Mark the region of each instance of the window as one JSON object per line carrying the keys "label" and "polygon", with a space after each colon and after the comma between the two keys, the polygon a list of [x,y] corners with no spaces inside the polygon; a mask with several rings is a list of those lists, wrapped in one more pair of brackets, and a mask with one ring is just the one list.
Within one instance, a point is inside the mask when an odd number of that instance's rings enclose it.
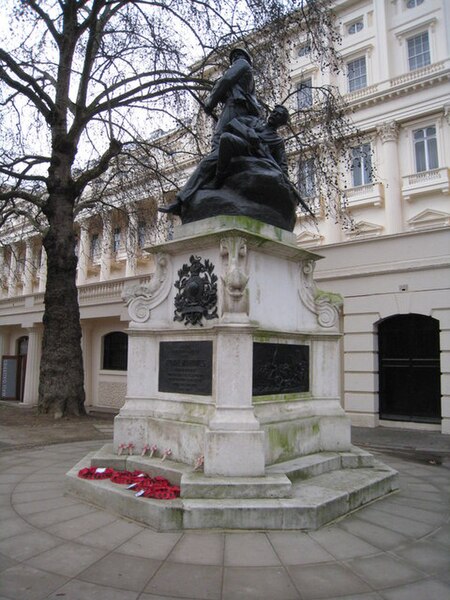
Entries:
{"label": "window", "polygon": [[128,340],[128,335],[122,332],[111,332],[103,337],[103,364],[102,368],[106,370],[118,370],[127,371]]}
{"label": "window", "polygon": [[299,47],[298,52],[298,57],[304,57],[308,56],[311,52],[311,47],[310,42],[306,42],[305,44]]}
{"label": "window", "polygon": [[99,235],[96,233],[91,236],[90,241],[90,256],[91,260],[95,260],[99,256],[100,252],[100,244]]}
{"label": "window", "polygon": [[16,268],[16,272],[19,274],[23,274],[25,270],[25,255],[21,253],[18,257],[17,259]]}
{"label": "window", "polygon": [[350,24],[347,29],[347,33],[351,35],[361,31],[364,27],[363,21],[362,19],[357,21]]}
{"label": "window", "polygon": [[347,62],[348,88],[349,92],[350,92],[367,87],[367,76],[366,61],[365,57],[360,57],[360,58]]}
{"label": "window", "polygon": [[423,4],[424,0],[406,0],[406,7],[409,9],[411,9]]}
{"label": "window", "polygon": [[409,68],[412,71],[427,65],[431,62],[429,39],[428,32],[424,32],[407,40]]}
{"label": "window", "polygon": [[148,229],[146,221],[142,220],[141,219],[138,223],[138,246],[139,248],[143,248],[146,244],[147,240],[147,229]]}
{"label": "window", "polygon": [[437,149],[436,128],[435,126],[431,126],[414,131],[414,145],[416,169],[417,173],[438,168],[438,156]]}
{"label": "window", "polygon": [[17,339],[17,354],[21,356],[26,356],[28,352],[28,348],[29,340],[28,336],[23,336]]}
{"label": "window", "polygon": [[314,158],[307,158],[305,159],[301,159],[299,163],[299,168],[298,187],[301,198],[312,198],[315,194],[315,179]]}
{"label": "window", "polygon": [[121,228],[119,227],[115,227],[113,233],[113,252],[116,253],[120,250],[121,242]]}
{"label": "window", "polygon": [[372,182],[372,156],[371,145],[368,143],[352,148],[351,151],[351,162],[352,184],[355,187],[368,184]]}
{"label": "window", "polygon": [[312,93],[312,79],[310,78],[304,80],[297,85],[297,106],[299,110],[305,109],[311,107],[313,102]]}

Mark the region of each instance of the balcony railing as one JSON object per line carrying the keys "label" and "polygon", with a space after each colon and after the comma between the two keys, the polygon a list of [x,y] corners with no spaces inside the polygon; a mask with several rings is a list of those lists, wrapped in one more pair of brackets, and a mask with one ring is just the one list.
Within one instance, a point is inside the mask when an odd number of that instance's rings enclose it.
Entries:
{"label": "balcony railing", "polygon": [[445,167],[404,176],[402,179],[402,195],[405,200],[411,200],[413,197],[435,192],[440,192],[445,194],[449,194],[449,169]]}
{"label": "balcony railing", "polygon": [[378,182],[367,184],[347,189],[346,194],[347,202],[349,207],[376,206],[382,206],[384,199],[384,188],[382,183]]}
{"label": "balcony railing", "polygon": [[90,304],[92,300],[95,303],[100,300],[114,302],[120,301],[125,287],[129,287],[138,283],[144,285],[150,281],[150,276],[144,276],[142,277],[138,277],[100,282],[79,286],[78,291],[80,305]]}
{"label": "balcony railing", "polygon": [[442,61],[435,63],[431,64],[424,67],[416,70],[410,71],[398,77],[394,78],[390,81],[391,88],[407,83],[429,76],[444,70],[447,65],[447,61]]}
{"label": "balcony railing", "polygon": [[[78,287],[78,294],[80,306],[95,305],[99,303],[113,303],[122,302],[122,294],[125,288],[138,284],[143,285],[147,284],[150,280],[150,276],[140,276],[120,279],[83,285]],[[0,307],[2,310],[7,309],[28,308],[36,310],[43,310],[44,296],[43,292],[26,295],[18,295],[4,298],[0,298]]]}
{"label": "balcony railing", "polygon": [[378,91],[378,84],[374,84],[345,94],[344,98],[347,103],[351,103],[360,100],[365,97],[373,94]]}

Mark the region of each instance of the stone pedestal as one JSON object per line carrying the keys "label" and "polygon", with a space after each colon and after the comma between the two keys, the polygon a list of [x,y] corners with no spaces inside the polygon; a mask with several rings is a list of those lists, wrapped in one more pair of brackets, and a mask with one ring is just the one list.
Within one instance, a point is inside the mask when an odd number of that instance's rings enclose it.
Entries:
{"label": "stone pedestal", "polygon": [[[156,271],[148,285],[126,290],[124,297],[130,315],[127,399],[114,424],[114,443],[86,457],[67,474],[66,489],[69,493],[160,530],[199,529],[314,529],[398,488],[396,473],[350,445],[350,424],[340,405],[339,328],[340,297],[318,290],[313,279],[314,263],[320,257],[297,247],[292,233],[243,217],[216,217],[180,227],[171,241],[149,249],[155,255]],[[165,477],[180,487],[180,498],[169,500],[144,499],[109,481],[88,481],[78,478],[78,470],[86,466],[136,470]],[[122,443],[132,451],[125,456],[119,453]],[[145,451],[152,446],[152,455]]]}
{"label": "stone pedestal", "polygon": [[160,454],[170,448],[172,460],[193,465],[200,456],[204,456],[204,475],[214,477],[262,477],[269,465],[324,450],[341,451],[350,449],[350,425],[340,405],[339,390],[339,298],[317,290],[313,280],[314,262],[321,257],[296,247],[294,234],[244,217],[215,217],[178,228],[172,241],[147,249],[157,255],[158,268],[149,286],[127,290],[125,296],[130,314],[128,388],[126,403],[115,420],[114,446],[132,443],[138,452],[146,445],[156,445]]}

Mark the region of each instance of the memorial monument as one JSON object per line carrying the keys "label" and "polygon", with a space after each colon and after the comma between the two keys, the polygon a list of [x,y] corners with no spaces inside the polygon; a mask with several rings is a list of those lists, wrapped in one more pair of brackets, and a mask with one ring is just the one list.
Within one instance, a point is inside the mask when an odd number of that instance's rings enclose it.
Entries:
{"label": "memorial monument", "polygon": [[[298,247],[293,230],[297,203],[302,202],[288,178],[284,143],[276,130],[288,121],[287,109],[277,105],[266,120],[261,118],[255,94],[250,57],[245,50],[236,49],[230,54],[231,66],[214,87],[204,106],[209,113],[222,103],[210,154],[200,163],[172,205],[161,209],[181,217],[182,225],[175,229],[174,240],[146,249],[155,255],[157,268],[149,285],[127,290],[124,297],[130,319],[127,398],[114,424],[114,443],[85,458],[67,476],[67,491],[162,530],[197,528],[292,529],[315,528],[397,488],[396,473],[350,443],[350,424],[340,404],[340,297],[317,289],[313,276],[315,261],[321,257]],[[76,477],[80,468],[85,466],[136,469],[165,477],[180,487],[180,498],[169,500],[143,499],[106,481],[86,481]],[[126,447],[132,453],[126,456],[120,451]]]}

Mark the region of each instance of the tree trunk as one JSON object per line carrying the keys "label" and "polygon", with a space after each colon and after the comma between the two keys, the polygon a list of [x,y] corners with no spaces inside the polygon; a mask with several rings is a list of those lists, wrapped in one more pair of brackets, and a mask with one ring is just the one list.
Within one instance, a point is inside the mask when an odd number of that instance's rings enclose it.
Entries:
{"label": "tree trunk", "polygon": [[44,237],[43,242],[47,255],[47,281],[45,294],[44,331],[40,372],[39,399],[39,412],[47,413],[54,411],[55,419],[65,415],[76,415],[85,414],[84,404],[85,400],[83,366],[81,343],[81,328],[76,279],[77,258],[75,252],[75,243],[73,209],[73,199],[70,192],[50,193],[45,211],[49,222],[49,229]]}

